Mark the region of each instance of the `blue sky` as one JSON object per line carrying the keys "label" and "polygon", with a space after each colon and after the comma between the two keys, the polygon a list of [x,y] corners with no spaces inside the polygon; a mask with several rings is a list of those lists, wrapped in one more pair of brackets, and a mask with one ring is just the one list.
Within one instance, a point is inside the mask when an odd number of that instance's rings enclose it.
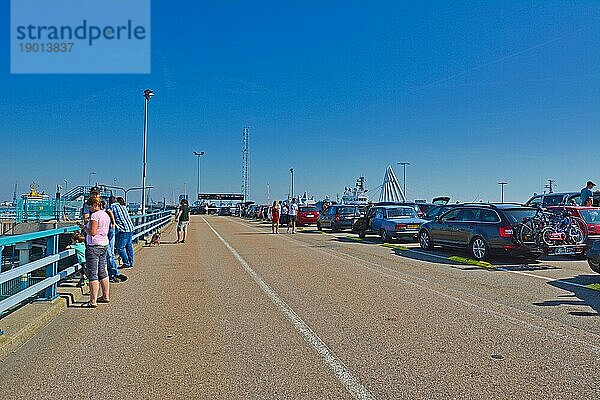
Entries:
{"label": "blue sky", "polygon": [[148,75],[10,75],[8,0],[1,3],[0,25],[6,27],[0,37],[0,48],[5,57],[0,58],[0,141],[3,150],[0,162],[0,199],[11,199],[15,181],[22,193],[33,179],[47,192],[53,192],[57,183],[87,183],[89,171],[98,172],[98,181],[136,187],[141,182],[143,91],[148,86],[157,93],[150,103],[148,183],[156,187],[151,196],[156,200],[183,192],[185,182],[191,194],[196,189],[196,149],[207,152],[202,161],[202,190],[213,192],[239,192],[241,188],[242,128],[249,125],[251,138],[250,177],[252,199],[265,201],[267,182],[273,199],[289,193],[290,167],[294,167],[296,192],[308,191],[317,197],[334,196],[364,174],[371,189],[381,185],[386,165],[406,160],[409,199],[448,195],[461,200],[500,200],[499,180],[507,180],[505,199],[525,202],[549,177],[557,181],[557,190],[579,190],[588,179],[600,180],[596,159],[600,145],[600,3],[595,1],[452,2],[342,1],[313,2],[235,1],[152,1],[152,73]]}

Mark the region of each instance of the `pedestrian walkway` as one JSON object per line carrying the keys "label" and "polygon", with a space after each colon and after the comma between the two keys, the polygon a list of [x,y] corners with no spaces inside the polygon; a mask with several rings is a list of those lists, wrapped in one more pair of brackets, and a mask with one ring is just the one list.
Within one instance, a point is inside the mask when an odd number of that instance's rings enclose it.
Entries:
{"label": "pedestrian walkway", "polygon": [[[163,234],[160,247],[145,247],[136,258],[136,267],[127,271],[129,281],[111,287],[111,304],[101,304],[97,309],[81,309],[75,304],[64,312],[35,337],[0,364],[0,394],[7,399],[54,399],[93,398],[101,392],[103,398],[109,399],[278,398],[310,398],[343,398],[348,395],[341,384],[333,381],[334,393],[330,383],[305,386],[305,378],[315,382],[331,380],[327,368],[288,325],[252,280],[243,271],[229,252],[200,218],[194,218],[189,229],[189,239],[183,244],[173,244],[176,238],[175,225],[171,224]],[[286,357],[272,357],[281,353]]]}

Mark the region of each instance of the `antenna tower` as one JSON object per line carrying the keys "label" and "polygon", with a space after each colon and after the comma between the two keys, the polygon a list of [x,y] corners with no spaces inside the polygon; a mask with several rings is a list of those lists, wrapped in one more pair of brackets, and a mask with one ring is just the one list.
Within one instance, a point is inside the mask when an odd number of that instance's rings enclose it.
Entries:
{"label": "antenna tower", "polygon": [[555,184],[555,180],[549,179],[548,178],[548,183],[549,184],[545,185],[545,188],[549,189],[549,193],[553,193],[553,184]]}
{"label": "antenna tower", "polygon": [[249,191],[249,186],[248,188],[249,180],[248,170],[249,158],[249,127],[245,127],[243,130],[243,156],[242,179],[242,193],[244,197],[244,202],[248,201]]}

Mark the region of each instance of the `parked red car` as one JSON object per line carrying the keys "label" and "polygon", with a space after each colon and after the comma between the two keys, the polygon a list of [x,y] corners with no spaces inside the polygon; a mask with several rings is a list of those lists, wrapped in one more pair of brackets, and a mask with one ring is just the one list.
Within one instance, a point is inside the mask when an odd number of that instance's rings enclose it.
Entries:
{"label": "parked red car", "polygon": [[305,225],[316,224],[317,220],[319,216],[319,212],[316,206],[304,206],[300,205],[298,213],[298,218],[297,225]]}
{"label": "parked red car", "polygon": [[548,207],[549,210],[561,209],[563,208],[569,211],[574,217],[578,217],[582,219],[586,222],[588,230],[588,237],[586,241],[586,248],[590,248],[595,241],[600,239],[600,207],[569,206],[554,206],[552,207]]}

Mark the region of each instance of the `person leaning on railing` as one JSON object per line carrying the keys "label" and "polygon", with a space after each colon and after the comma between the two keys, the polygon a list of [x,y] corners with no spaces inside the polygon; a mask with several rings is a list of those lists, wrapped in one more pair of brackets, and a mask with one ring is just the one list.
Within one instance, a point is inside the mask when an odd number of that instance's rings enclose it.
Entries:
{"label": "person leaning on railing", "polygon": [[110,206],[113,213],[116,225],[116,248],[122,260],[123,264],[121,268],[133,268],[134,264],[134,256],[132,240],[134,229],[134,225],[130,217],[123,198],[111,196],[109,199]]}
{"label": "person leaning on railing", "polygon": [[[110,218],[106,212],[101,209],[100,199],[92,196],[87,202],[90,213],[90,217],[88,222],[85,227],[87,233],[85,254],[86,260],[86,274],[89,280],[90,296],[90,300],[82,306],[92,308],[97,307],[97,303],[109,303],[109,290],[110,286],[107,268],[107,249],[109,244],[108,233],[110,225]],[[102,296],[98,297],[100,287],[102,291]]]}
{"label": "person leaning on railing", "polygon": [[120,273],[117,265],[115,260],[115,256],[114,249],[115,251],[116,233],[116,226],[115,221],[114,214],[110,205],[107,206],[107,203],[102,199],[101,204],[102,209],[109,215],[111,221],[110,228],[108,234],[109,243],[107,251],[107,260],[109,279],[110,283],[118,283],[126,281],[128,279],[126,275]]}

